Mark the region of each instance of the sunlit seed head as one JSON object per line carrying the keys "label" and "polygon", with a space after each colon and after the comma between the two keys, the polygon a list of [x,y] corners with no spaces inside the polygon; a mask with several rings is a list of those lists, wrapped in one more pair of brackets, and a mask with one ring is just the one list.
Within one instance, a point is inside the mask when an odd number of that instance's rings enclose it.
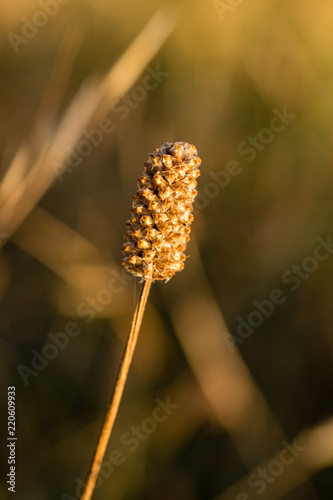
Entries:
{"label": "sunlit seed head", "polygon": [[184,251],[189,240],[190,230],[190,225],[193,219],[192,210],[192,204],[197,193],[196,188],[196,178],[200,173],[199,168],[201,161],[194,146],[185,142],[164,142],[160,148],[156,148],[146,161],[143,175],[138,180],[138,190],[133,199],[130,219],[127,223],[128,230],[125,236],[125,243],[122,249],[124,256],[122,263],[127,270],[136,276],[147,279],[168,281],[175,273],[183,269],[186,258]]}

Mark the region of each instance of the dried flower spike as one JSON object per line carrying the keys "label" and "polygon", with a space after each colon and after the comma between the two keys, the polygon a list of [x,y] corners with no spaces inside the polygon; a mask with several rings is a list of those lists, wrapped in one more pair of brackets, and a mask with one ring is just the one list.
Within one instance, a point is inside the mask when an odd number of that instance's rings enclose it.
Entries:
{"label": "dried flower spike", "polygon": [[192,204],[196,195],[196,179],[200,174],[198,167],[201,161],[194,146],[184,142],[165,142],[161,147],[156,149],[145,164],[144,174],[138,181],[139,190],[134,197],[131,212],[131,218],[127,223],[129,230],[125,236],[126,242],[123,247],[124,258],[121,263],[133,274],[143,278],[143,282],[114,389],[88,476],[80,500],[90,500],[93,493],[121,400],[135,348],[150,288],[153,281],[158,279],[167,281],[178,271],[183,270],[185,258],[184,251],[189,240],[190,226],[193,219]]}
{"label": "dried flower spike", "polygon": [[164,142],[160,148],[156,148],[154,152],[149,154],[149,158],[145,165],[143,176],[138,179],[138,190],[133,199],[131,217],[127,223],[128,230],[125,236],[125,243],[122,249],[125,256],[122,260],[123,266],[134,275],[153,280],[169,280],[178,271],[183,270],[186,257],[184,253],[190,234],[190,225],[193,219],[192,210],[192,205],[196,195],[196,179],[200,174],[199,168],[201,161],[194,146],[186,142]]}

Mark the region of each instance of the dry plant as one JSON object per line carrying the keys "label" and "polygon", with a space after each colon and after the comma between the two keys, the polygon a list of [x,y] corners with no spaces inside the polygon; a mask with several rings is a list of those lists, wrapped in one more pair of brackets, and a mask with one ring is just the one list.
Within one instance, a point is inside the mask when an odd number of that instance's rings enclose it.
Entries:
{"label": "dry plant", "polygon": [[145,165],[144,175],[138,179],[138,190],[133,199],[131,217],[127,223],[129,229],[126,234],[123,249],[124,257],[122,263],[125,268],[135,276],[141,277],[143,282],[111,400],[97,446],[93,462],[80,500],[90,500],[92,495],[119,407],[133,356],[150,288],[154,280],[169,280],[175,273],[183,269],[186,257],[184,253],[189,240],[190,226],[193,219],[192,205],[196,195],[196,179],[200,174],[199,168],[201,161],[194,146],[185,142],[165,142],[151,154]]}

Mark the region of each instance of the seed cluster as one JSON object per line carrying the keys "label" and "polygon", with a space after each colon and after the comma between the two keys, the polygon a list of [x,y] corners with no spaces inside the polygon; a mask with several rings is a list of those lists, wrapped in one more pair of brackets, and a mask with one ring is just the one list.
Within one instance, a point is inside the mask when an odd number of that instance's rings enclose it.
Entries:
{"label": "seed cluster", "polygon": [[201,161],[194,146],[186,142],[164,142],[160,148],[156,148],[154,152],[149,154],[149,159],[145,163],[143,176],[138,179],[138,190],[133,199],[131,213],[131,217],[127,223],[128,230],[125,235],[125,243],[122,249],[124,256],[122,263],[125,268],[134,275],[147,279],[168,281],[176,272],[183,269],[186,257],[184,253],[189,240],[190,226],[193,219],[192,210],[192,205],[196,195],[196,179],[200,174],[199,168]]}

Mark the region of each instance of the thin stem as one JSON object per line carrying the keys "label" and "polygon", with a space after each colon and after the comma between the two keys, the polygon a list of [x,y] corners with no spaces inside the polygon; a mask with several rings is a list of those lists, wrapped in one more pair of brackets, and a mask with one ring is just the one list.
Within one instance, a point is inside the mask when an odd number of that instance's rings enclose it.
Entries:
{"label": "thin stem", "polygon": [[97,446],[93,462],[89,473],[81,496],[81,500],[90,500],[92,496],[95,485],[106,449],[110,438],[111,433],[121,400],[134,352],[146,304],[152,282],[150,279],[146,279],[143,284],[141,290],[138,300],[129,334],[122,359],[118,374],[110,403]]}

